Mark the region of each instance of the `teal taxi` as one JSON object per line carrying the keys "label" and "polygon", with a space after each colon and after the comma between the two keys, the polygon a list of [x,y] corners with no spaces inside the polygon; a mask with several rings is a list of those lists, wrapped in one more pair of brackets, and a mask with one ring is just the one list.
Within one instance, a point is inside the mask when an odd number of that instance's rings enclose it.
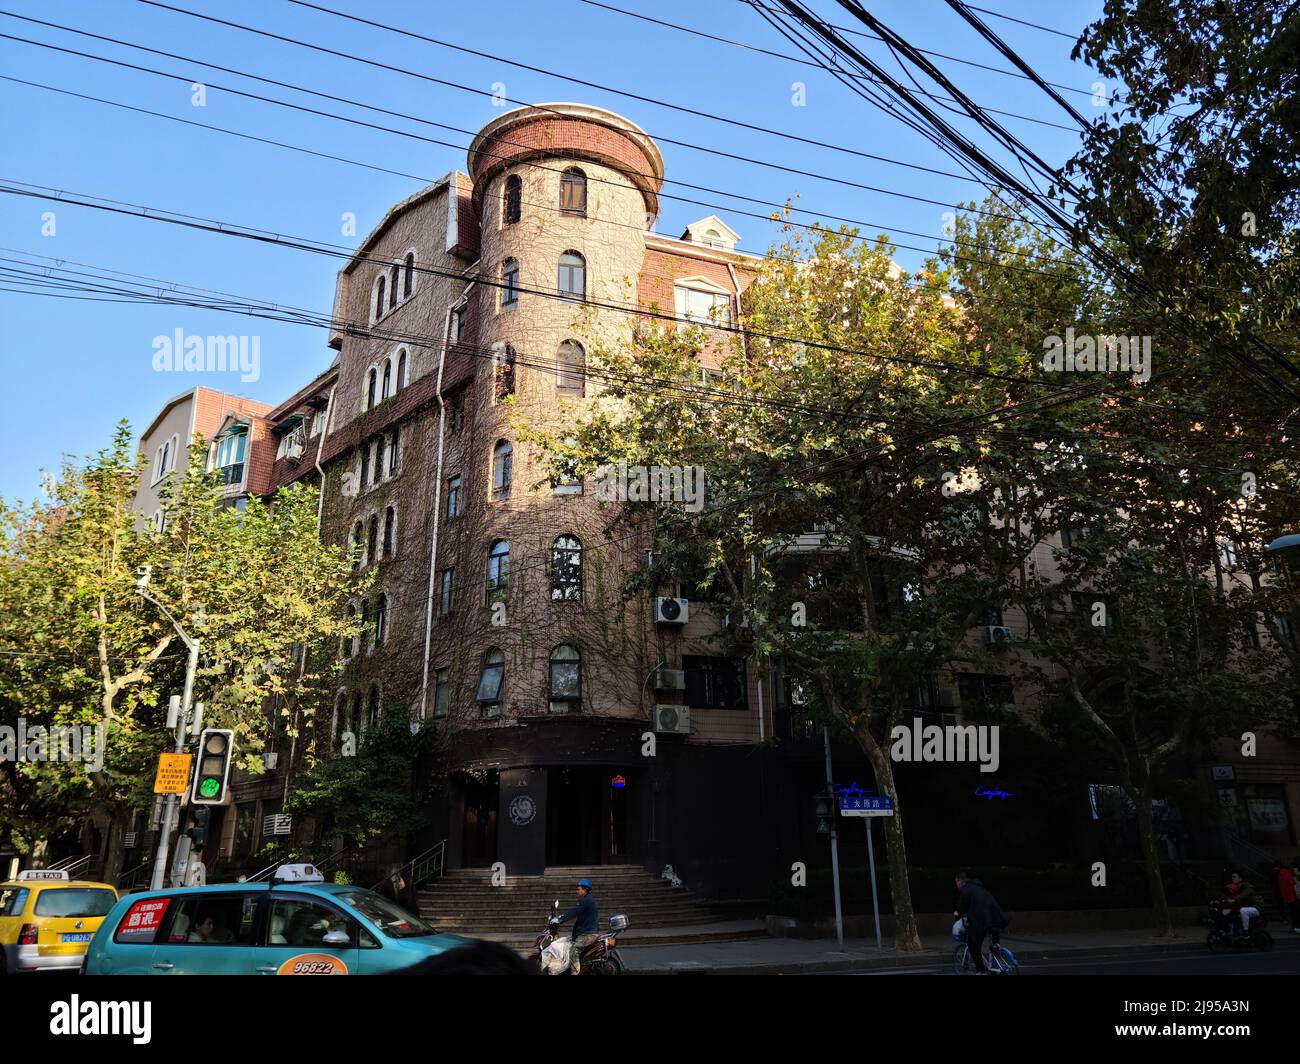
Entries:
{"label": "teal taxi", "polygon": [[269,882],[198,886],[130,894],[122,898],[105,917],[88,948],[82,970],[86,974],[184,975],[189,974],[287,975],[362,975],[395,972],[467,942],[463,937],[442,933],[370,889],[328,883],[311,864],[282,865]]}

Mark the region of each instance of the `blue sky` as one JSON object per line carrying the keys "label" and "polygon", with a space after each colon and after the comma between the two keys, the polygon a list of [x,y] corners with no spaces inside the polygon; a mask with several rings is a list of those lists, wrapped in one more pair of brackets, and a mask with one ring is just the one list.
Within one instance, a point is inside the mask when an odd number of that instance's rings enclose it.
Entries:
{"label": "blue sky", "polygon": [[[817,69],[633,19],[577,0],[460,2],[321,0],[326,5],[490,53],[495,59],[470,56],[276,0],[168,0],[180,6],[491,92],[498,81],[511,98],[529,102],[577,100],[616,110],[658,135],[944,202],[980,198],[980,186],[752,132],[506,64],[513,60],[718,115],[925,166],[954,170],[951,159]],[[199,383],[275,403],[330,364],[323,330],[197,309],[72,301],[0,291],[0,351],[11,404],[0,428],[0,496],[34,497],[42,470],[105,446],[121,417],[141,430],[165,400]],[[352,246],[397,202],[424,182],[380,173],[0,80],[0,176]],[[194,108],[188,84],[0,39],[0,73],[432,178],[464,167],[469,137],[316,100],[201,67],[1,16],[2,32],[353,115],[461,145],[452,149],[208,90],[205,107]],[[45,201],[1,196],[0,246],[328,312],[338,260]],[[259,37],[131,0],[9,0],[8,10],[476,131],[499,112],[491,99]],[[871,222],[866,231],[941,233],[944,208],[662,144],[668,178],[779,202],[795,196],[810,211]],[[260,336],[261,378],[244,384],[236,376],[154,372],[153,337],[192,332]],[[771,50],[794,51],[755,11],[737,0],[607,0],[608,4]],[[942,0],[868,3],[875,15],[920,47],[1009,69]],[[1060,109],[1028,82],[946,60],[936,60],[967,94],[982,105],[1068,123]],[[985,20],[1049,80],[1090,91],[1096,75],[1069,59],[1070,40],[987,16]],[[1098,15],[1101,0],[986,0],[980,6],[1074,33]],[[776,228],[758,219],[664,199],[659,231],[676,235],[695,218],[717,212],[742,234],[742,247],[761,253],[776,237]],[[1078,147],[1074,133],[1007,118],[1005,123],[1049,161],[1062,162]],[[834,23],[857,26],[833,0],[812,0],[813,8]],[[756,210],[721,196],[667,185],[665,192]],[[870,55],[889,60],[881,43],[855,39]],[[341,233],[344,212],[356,214],[357,237]],[[1066,94],[1084,115],[1095,113],[1086,95]],[[42,213],[55,211],[55,236],[42,235]],[[898,261],[912,269],[924,255],[904,250]],[[806,103],[795,107],[793,82],[806,84]],[[932,247],[935,241],[899,235],[900,242]]]}

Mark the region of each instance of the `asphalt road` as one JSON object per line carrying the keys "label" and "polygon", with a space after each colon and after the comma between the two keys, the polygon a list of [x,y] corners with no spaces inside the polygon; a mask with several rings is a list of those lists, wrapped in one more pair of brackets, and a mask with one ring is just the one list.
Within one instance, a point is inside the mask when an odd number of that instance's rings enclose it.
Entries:
{"label": "asphalt road", "polygon": [[[1218,974],[1235,976],[1300,974],[1300,935],[1285,939],[1276,936],[1274,951],[1262,953],[1251,950],[1237,950],[1223,954],[1213,954],[1206,950],[1175,951],[1130,949],[1081,956],[1064,954],[1054,958],[1025,958],[1017,978],[1041,975],[1197,975]],[[950,964],[911,968],[857,969],[821,974],[854,975],[892,978],[925,975],[954,976]]]}

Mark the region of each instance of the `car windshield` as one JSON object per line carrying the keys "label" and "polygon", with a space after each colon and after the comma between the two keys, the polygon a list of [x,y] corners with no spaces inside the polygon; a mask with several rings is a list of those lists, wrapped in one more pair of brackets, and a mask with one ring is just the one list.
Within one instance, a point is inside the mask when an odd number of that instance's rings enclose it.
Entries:
{"label": "car windshield", "polygon": [[399,906],[372,891],[366,890],[355,890],[336,894],[336,898],[359,912],[379,927],[386,936],[400,939],[438,934],[436,929]]}
{"label": "car windshield", "polygon": [[37,916],[72,918],[100,917],[106,915],[118,900],[112,890],[87,888],[45,888],[38,896],[34,911]]}

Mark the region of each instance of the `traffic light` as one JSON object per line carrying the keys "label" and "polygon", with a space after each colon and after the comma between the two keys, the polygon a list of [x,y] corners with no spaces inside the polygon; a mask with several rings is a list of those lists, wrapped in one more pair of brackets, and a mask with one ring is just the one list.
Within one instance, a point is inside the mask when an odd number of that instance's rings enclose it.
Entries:
{"label": "traffic light", "polygon": [[195,850],[203,848],[205,844],[211,816],[211,809],[205,806],[192,809],[190,816],[191,824],[188,832]]}
{"label": "traffic light", "polygon": [[190,800],[193,805],[216,805],[223,804],[226,794],[234,747],[234,734],[232,730],[218,729],[205,729],[200,736],[198,762],[192,785]]}

